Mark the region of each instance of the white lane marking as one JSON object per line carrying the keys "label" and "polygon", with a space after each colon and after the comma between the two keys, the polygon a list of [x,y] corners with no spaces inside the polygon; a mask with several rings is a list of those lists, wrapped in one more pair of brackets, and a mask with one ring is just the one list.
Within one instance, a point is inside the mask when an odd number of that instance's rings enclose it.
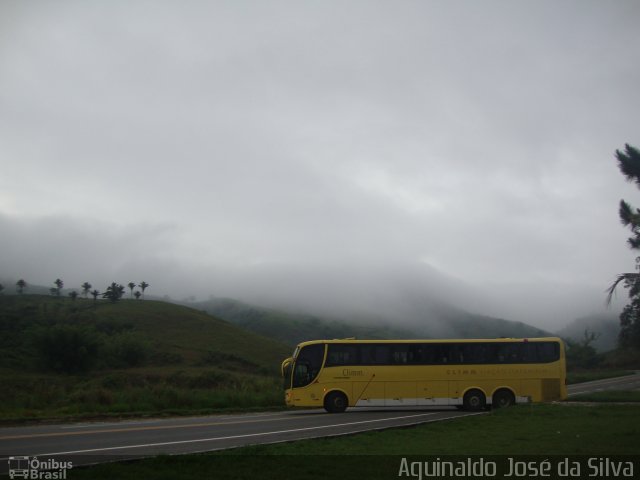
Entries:
{"label": "white lane marking", "polygon": [[[151,447],[183,444],[207,442],[225,440],[289,433],[348,426],[405,419],[435,415],[437,412],[420,414],[389,418],[362,421],[302,428],[277,431],[255,433],[222,437],[216,437],[204,439],[197,439],[178,441],[156,443],[135,445],[98,448],[63,452],[45,453],[38,454],[38,456],[45,456],[64,455],[105,451]],[[466,415],[457,415],[445,419],[462,417]],[[477,413],[467,415],[477,415]],[[478,412],[482,414],[485,412]]]}

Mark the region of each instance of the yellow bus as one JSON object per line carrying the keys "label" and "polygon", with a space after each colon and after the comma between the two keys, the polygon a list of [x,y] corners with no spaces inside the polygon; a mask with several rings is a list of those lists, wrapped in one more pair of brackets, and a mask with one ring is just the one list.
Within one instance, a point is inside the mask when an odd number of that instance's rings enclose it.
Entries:
{"label": "yellow bus", "polygon": [[481,410],[488,406],[503,407],[518,403],[551,401],[566,399],[566,369],[564,345],[560,338],[510,339],[382,340],[319,340],[300,343],[295,349],[293,356],[283,360],[282,365],[286,404],[290,406],[323,407],[330,413],[344,412],[347,407],[452,406],[469,410]]}

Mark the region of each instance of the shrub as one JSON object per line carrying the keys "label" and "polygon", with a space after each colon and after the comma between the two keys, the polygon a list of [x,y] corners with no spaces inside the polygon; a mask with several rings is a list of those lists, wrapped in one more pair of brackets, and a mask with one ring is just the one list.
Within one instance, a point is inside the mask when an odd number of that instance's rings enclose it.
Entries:
{"label": "shrub", "polygon": [[99,352],[101,341],[98,335],[92,330],[83,326],[67,325],[56,325],[49,328],[42,328],[35,331],[33,337],[39,361],[44,368],[66,373],[76,373],[88,371],[96,362]]}
{"label": "shrub", "polygon": [[125,367],[134,367],[143,365],[149,356],[149,343],[138,335],[129,332],[111,337],[105,344],[105,360],[108,366],[116,368]]}

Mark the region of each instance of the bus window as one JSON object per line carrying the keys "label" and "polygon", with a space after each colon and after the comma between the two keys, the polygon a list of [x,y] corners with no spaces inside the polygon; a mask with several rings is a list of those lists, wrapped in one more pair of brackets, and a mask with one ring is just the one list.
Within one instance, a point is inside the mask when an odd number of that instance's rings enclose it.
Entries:
{"label": "bus window", "polygon": [[436,363],[436,350],[435,345],[431,344],[419,344],[420,349],[419,350],[421,364],[427,365]]}
{"label": "bus window", "polygon": [[435,349],[434,364],[446,364],[453,363],[453,345],[449,344],[434,344]]}
{"label": "bus window", "polygon": [[324,344],[313,344],[303,347],[299,352],[295,364],[293,375],[293,387],[301,387],[310,384],[316,377],[320,371],[324,355]]}
{"label": "bus window", "polygon": [[504,363],[509,364],[518,363],[522,363],[522,344],[516,343],[499,343],[494,345],[495,349],[495,357],[496,363]]}
{"label": "bus window", "polygon": [[424,364],[425,353],[423,344],[411,344],[409,347],[408,359],[408,363],[416,365]]}
{"label": "bus window", "polygon": [[532,360],[533,362],[542,363],[547,363],[557,361],[559,358],[559,354],[560,350],[559,343],[555,342],[533,342],[526,344],[528,345],[535,346],[535,355]]}
{"label": "bus window", "polygon": [[360,360],[362,365],[384,365],[389,363],[389,347],[386,345],[364,344],[359,346],[360,350]]}
{"label": "bus window", "polygon": [[329,344],[326,365],[327,367],[331,366],[356,365],[360,363],[358,353],[358,346],[349,344]]}
{"label": "bus window", "polygon": [[487,363],[487,345],[482,343],[466,343],[462,344],[458,344],[458,349],[462,359],[461,363],[470,364],[482,364]]}
{"label": "bus window", "polygon": [[395,344],[390,346],[390,364],[399,365],[410,363],[409,361],[410,357],[410,344]]}

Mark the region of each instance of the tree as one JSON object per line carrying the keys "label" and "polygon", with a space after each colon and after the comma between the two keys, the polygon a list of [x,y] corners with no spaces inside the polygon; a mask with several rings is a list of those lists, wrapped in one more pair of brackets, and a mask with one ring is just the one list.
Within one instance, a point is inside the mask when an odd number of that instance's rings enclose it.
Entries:
{"label": "tree", "polygon": [[89,282],[85,282],[81,285],[82,289],[83,295],[86,299],[90,291],[92,287],[92,286]]}
{"label": "tree", "polygon": [[94,290],[90,292],[93,297],[94,301],[94,304],[97,300],[97,298],[100,294],[100,292],[98,290],[94,289]]}
{"label": "tree", "polygon": [[[620,273],[609,289],[607,301],[610,303],[613,293],[621,282],[628,291],[630,302],[623,310],[620,316],[621,329],[619,338],[620,346],[640,348],[640,255],[636,260],[636,272]],[[633,182],[640,188],[640,150],[625,143],[625,151],[615,150],[619,168],[628,181]],[[632,250],[640,250],[640,209],[634,208],[624,200],[621,200],[619,206],[619,216],[623,225],[631,230],[632,236],[628,238],[627,243]]]}
{"label": "tree", "polygon": [[78,296],[78,293],[74,290],[70,292],[69,295],[72,301],[75,301]]}
{"label": "tree", "polygon": [[133,291],[136,286],[137,285],[133,282],[129,282],[127,286],[130,288],[130,295],[132,299],[133,297]]}
{"label": "tree", "polygon": [[23,290],[27,287],[27,284],[25,280],[21,279],[16,282],[16,284],[17,290],[19,294],[23,294]]}
{"label": "tree", "polygon": [[55,280],[54,283],[55,284],[57,289],[56,294],[58,296],[60,296],[60,292],[63,286],[64,286],[64,282],[59,278]]}
{"label": "tree", "polygon": [[142,297],[144,300],[144,295],[145,289],[149,287],[150,285],[144,281],[142,281],[139,286],[141,288],[142,292]]}
{"label": "tree", "polygon": [[587,329],[585,329],[582,341],[564,340],[567,346],[566,355],[568,369],[583,368],[588,369],[596,367],[600,361],[600,357],[592,344],[599,338],[600,334],[595,332],[591,332]]}
{"label": "tree", "polygon": [[1,283],[0,286],[0,294],[4,289],[4,287]]}
{"label": "tree", "polygon": [[141,292],[140,291],[136,291],[134,295],[137,301],[138,300],[139,300],[141,296]]}
{"label": "tree", "polygon": [[121,299],[125,291],[125,287],[112,281],[112,284],[107,287],[106,291],[102,294],[103,298],[107,298],[114,303]]}

